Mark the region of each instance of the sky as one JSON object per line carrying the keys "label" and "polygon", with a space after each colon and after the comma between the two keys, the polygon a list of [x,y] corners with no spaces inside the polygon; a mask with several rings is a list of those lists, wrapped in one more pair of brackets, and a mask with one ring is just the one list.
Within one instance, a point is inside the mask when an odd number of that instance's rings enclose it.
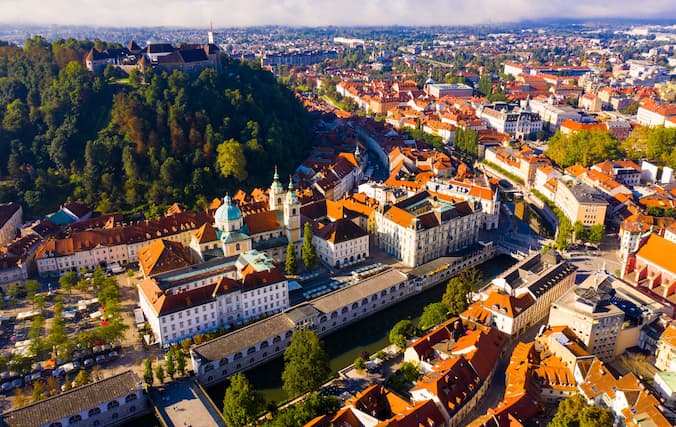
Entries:
{"label": "sky", "polygon": [[207,27],[212,19],[215,27],[270,25],[306,26],[393,25],[470,25],[484,23],[514,22],[528,19],[557,18],[589,19],[596,18],[655,18],[676,20],[676,0],[459,0],[0,0],[0,22],[15,24],[25,23],[40,24],[85,25],[123,27],[133,26],[146,27],[156,26]]}

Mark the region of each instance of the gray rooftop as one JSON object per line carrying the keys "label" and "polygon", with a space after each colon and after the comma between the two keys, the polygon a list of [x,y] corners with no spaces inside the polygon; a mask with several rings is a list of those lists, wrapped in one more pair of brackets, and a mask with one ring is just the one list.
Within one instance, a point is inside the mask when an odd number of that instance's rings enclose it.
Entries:
{"label": "gray rooftop", "polygon": [[157,281],[161,289],[172,287],[175,283],[189,281],[199,276],[206,277],[213,275],[220,274],[222,269],[232,267],[233,269],[239,256],[235,255],[236,256],[214,258],[204,262],[186,267],[173,270],[153,276]]}
{"label": "gray rooftop", "polygon": [[4,425],[11,427],[33,427],[50,423],[82,412],[132,393],[136,393],[141,387],[140,379],[130,370],[94,383],[82,386],[13,411],[3,414],[2,418]]}
{"label": "gray rooftop", "polygon": [[577,184],[570,187],[570,191],[579,203],[591,203],[607,205],[608,203],[605,198],[603,194],[598,190],[592,187],[585,184]]}
{"label": "gray rooftop", "polygon": [[370,277],[353,285],[340,289],[320,297],[312,301],[313,307],[323,313],[330,313],[345,306],[361,301],[364,298],[387,289],[392,286],[406,281],[407,275],[398,270],[391,269]]}
{"label": "gray rooftop", "polygon": [[249,325],[203,344],[192,347],[193,353],[207,360],[219,360],[223,357],[285,333],[294,328],[296,324],[312,316],[317,316],[319,312],[330,313],[340,308],[360,301],[364,298],[405,281],[408,277],[399,270],[390,269],[370,277],[353,285],[339,289],[316,299],[311,302],[272,316]]}
{"label": "gray rooftop", "polygon": [[281,335],[292,329],[295,325],[293,321],[284,313],[279,313],[212,340],[192,348],[193,353],[207,360],[219,360],[225,356],[249,347],[276,336]]}

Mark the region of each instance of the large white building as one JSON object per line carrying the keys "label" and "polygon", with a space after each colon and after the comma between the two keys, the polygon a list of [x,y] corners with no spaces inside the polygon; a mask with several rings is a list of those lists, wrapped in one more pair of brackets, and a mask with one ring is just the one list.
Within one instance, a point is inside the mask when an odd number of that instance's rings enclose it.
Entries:
{"label": "large white building", "polygon": [[437,258],[457,252],[477,242],[479,229],[482,223],[482,213],[480,205],[474,201],[454,203],[450,197],[428,191],[424,191],[393,205],[385,205],[376,211],[376,242],[378,246],[410,267],[415,267]]}
{"label": "large white building", "polygon": [[343,218],[333,222],[328,222],[326,225],[318,224],[312,241],[318,257],[322,262],[332,267],[340,268],[355,263],[361,262],[369,257],[369,236],[367,232],[357,225],[351,219]]}
{"label": "large white building", "polygon": [[658,102],[652,99],[646,99],[641,102],[637,112],[637,121],[642,125],[651,127],[658,126],[664,126],[668,120],[676,116],[676,106],[670,104]]}
{"label": "large white building", "polygon": [[480,116],[481,120],[485,122],[492,128],[499,132],[508,134],[517,138],[526,137],[535,133],[542,129],[542,121],[539,114],[531,112],[529,109],[518,111],[503,111],[492,108],[485,108],[481,110]]}
{"label": "large white building", "polygon": [[156,342],[162,345],[179,341],[196,334],[222,327],[228,327],[285,310],[289,307],[288,286],[286,278],[265,255],[254,250],[237,256],[219,259],[162,274],[141,282],[138,286],[140,304],[145,316],[153,331]]}
{"label": "large white building", "polygon": [[487,230],[497,229],[499,224],[500,208],[501,204],[498,191],[489,184],[487,179],[484,175],[482,181],[476,180],[473,182],[464,182],[453,179],[440,177],[435,177],[426,183],[426,188],[431,191],[463,200],[474,200],[480,202],[483,215],[482,227]]}

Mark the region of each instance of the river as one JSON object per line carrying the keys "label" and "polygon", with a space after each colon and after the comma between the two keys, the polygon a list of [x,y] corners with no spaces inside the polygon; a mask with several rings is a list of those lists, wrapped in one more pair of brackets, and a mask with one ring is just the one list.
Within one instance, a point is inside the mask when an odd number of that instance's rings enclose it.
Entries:
{"label": "river", "polygon": [[[350,364],[363,352],[374,353],[388,345],[388,333],[397,321],[404,319],[417,321],[425,306],[431,303],[440,301],[445,289],[444,283],[436,286],[360,321],[344,328],[323,338],[324,344],[330,358],[330,367],[334,373]],[[281,373],[283,369],[283,357],[273,360],[246,372],[247,377],[255,388],[263,394],[267,401],[280,402],[288,398],[282,389]],[[505,255],[500,255],[478,267],[483,272],[486,282],[498,275],[517,262],[512,258]],[[225,382],[207,389],[208,394],[217,406],[221,409],[227,383]]]}

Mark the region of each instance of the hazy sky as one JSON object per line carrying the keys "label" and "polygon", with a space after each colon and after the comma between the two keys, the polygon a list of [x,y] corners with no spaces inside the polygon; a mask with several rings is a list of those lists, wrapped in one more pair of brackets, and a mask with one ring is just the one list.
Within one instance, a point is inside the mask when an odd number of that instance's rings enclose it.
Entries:
{"label": "hazy sky", "polygon": [[519,21],[517,20],[557,17],[580,18],[625,17],[676,19],[676,0],[421,0],[133,0],[0,0],[0,23],[79,24],[109,26],[174,26],[207,27],[212,19],[217,27],[271,24],[316,26],[333,25],[448,25]]}

